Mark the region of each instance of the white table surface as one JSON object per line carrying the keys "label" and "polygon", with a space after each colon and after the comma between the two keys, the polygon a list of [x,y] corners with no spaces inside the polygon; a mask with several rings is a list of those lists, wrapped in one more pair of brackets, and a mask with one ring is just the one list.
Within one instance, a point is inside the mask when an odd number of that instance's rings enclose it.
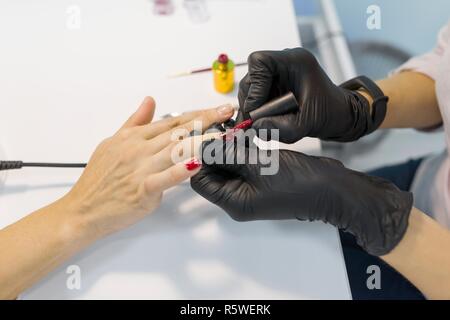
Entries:
{"label": "white table surface", "polygon": [[[217,94],[212,88],[210,73],[169,80],[167,75],[197,67],[208,66],[220,52],[226,52],[236,61],[244,61],[251,51],[266,49],[281,49],[300,45],[292,3],[288,0],[212,0],[207,2],[211,18],[207,23],[195,24],[189,19],[180,1],[175,1],[177,11],[170,17],[155,16],[149,0],[32,0],[12,1],[0,0],[0,146],[10,159],[33,161],[86,161],[98,143],[105,137],[110,136],[136,108],[145,95],[152,95],[157,101],[157,117],[169,112],[179,112],[236,101],[236,91],[228,95]],[[350,295],[344,263],[336,229],[321,223],[301,223],[295,221],[236,223],[222,211],[198,196],[185,184],[167,191],[162,206],[152,215],[133,227],[104,239],[65,263],[24,294],[24,299],[108,299],[112,298],[127,299],[230,299],[349,299]],[[0,228],[13,223],[30,212],[58,198],[73,185],[81,171],[77,169],[24,169],[10,172],[0,188]],[[66,268],[77,264],[81,269],[81,290],[68,290]],[[67,7],[77,4],[81,10],[80,30],[66,28]],[[319,146],[317,140],[309,139],[296,146],[300,150],[317,153]],[[245,74],[245,67],[237,69],[237,81]]]}

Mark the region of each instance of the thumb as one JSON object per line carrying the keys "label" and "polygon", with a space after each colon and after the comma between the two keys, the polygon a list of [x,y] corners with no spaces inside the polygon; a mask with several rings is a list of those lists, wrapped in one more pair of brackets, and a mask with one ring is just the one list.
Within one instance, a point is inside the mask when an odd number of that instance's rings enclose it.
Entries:
{"label": "thumb", "polygon": [[[240,100],[240,104],[244,112],[248,113],[258,108],[266,102],[268,101],[273,82],[274,70],[273,61],[270,57],[270,52],[263,51],[252,52],[248,58],[248,63],[249,67],[248,76],[242,84],[241,88],[246,92],[245,101],[241,95]],[[244,104],[242,106],[242,100],[244,100]]]}
{"label": "thumb", "polygon": [[305,132],[297,124],[297,114],[286,114],[282,115],[274,116],[258,119],[253,123],[252,128],[256,130],[259,138],[266,141],[272,140],[276,140],[285,143],[292,143],[296,142],[305,136],[306,136]]}
{"label": "thumb", "polygon": [[153,118],[155,109],[155,102],[153,98],[148,96],[143,101],[139,107],[122,126],[121,129],[144,125],[150,123]]}

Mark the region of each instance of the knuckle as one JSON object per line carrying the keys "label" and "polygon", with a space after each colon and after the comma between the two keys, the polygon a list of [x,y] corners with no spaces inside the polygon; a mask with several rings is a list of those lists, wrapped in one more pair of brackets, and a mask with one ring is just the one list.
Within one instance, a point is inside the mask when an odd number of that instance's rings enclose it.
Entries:
{"label": "knuckle", "polygon": [[180,180],[180,174],[176,168],[177,167],[173,167],[173,169],[168,172],[169,177],[168,178],[171,183],[172,184],[173,184]]}
{"label": "knuckle", "polygon": [[153,179],[147,179],[144,184],[145,189],[144,187],[146,193],[148,194],[152,194],[156,192],[157,190],[157,185],[154,181]]}
{"label": "knuckle", "polygon": [[187,128],[183,127],[179,127],[172,129],[170,133],[170,142],[172,143],[176,143],[181,141],[186,138],[189,134],[189,130]]}
{"label": "knuckle", "polygon": [[119,138],[125,140],[129,139],[132,135],[133,134],[133,130],[130,128],[125,128],[119,132]]}
{"label": "knuckle", "polygon": [[314,55],[308,50],[303,48],[294,48],[296,49],[292,49],[287,53],[290,54],[295,55],[296,58],[306,66],[310,66],[318,64],[318,62]]}
{"label": "knuckle", "polygon": [[123,167],[125,165],[130,161],[127,160],[129,160],[125,155],[121,154],[118,157],[117,155],[116,162],[119,167]]}
{"label": "knuckle", "polygon": [[176,140],[180,141],[187,137],[188,137],[189,133],[193,130],[194,125],[194,121],[189,121],[191,122],[186,123],[175,128],[176,131],[172,131],[172,141],[176,141]]}
{"label": "knuckle", "polygon": [[205,112],[204,113],[202,116],[200,121],[201,121],[202,128],[209,127],[212,123],[216,122],[216,111],[214,110],[209,110]]}
{"label": "knuckle", "polygon": [[183,116],[179,116],[172,118],[169,120],[168,127],[171,129],[176,127],[180,125],[181,121],[181,117]]}
{"label": "knuckle", "polygon": [[261,62],[263,60],[267,57],[267,51],[255,51],[250,54],[248,58],[248,64],[250,65]]}

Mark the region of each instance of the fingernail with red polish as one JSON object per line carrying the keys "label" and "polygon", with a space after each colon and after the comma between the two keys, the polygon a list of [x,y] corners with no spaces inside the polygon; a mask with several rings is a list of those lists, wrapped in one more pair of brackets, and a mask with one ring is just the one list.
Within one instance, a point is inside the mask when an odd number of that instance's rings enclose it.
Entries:
{"label": "fingernail with red polish", "polygon": [[187,170],[190,171],[196,170],[198,168],[202,166],[202,165],[201,161],[195,158],[192,159],[186,163],[185,164]]}

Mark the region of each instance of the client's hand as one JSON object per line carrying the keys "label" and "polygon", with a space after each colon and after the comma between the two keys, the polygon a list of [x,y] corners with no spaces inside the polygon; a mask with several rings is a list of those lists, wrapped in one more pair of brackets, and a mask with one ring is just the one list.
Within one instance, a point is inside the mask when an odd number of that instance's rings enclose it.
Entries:
{"label": "client's hand", "polygon": [[211,139],[211,135],[198,136],[177,141],[176,137],[185,137],[193,130],[202,131],[213,123],[227,121],[234,113],[232,106],[223,106],[219,108],[187,113],[175,118],[160,121],[150,124],[154,113],[155,104],[152,98],[146,98],[139,108],[116,134],[102,142],[95,151],[80,179],[69,193],[62,198],[30,214],[0,231],[0,258],[8,263],[0,264],[0,299],[14,299],[22,292],[70,257],[102,237],[131,225],[150,213],[159,205],[163,191],[179,183],[198,172],[201,163],[193,157],[204,139]]}
{"label": "client's hand", "polygon": [[[187,138],[189,132],[193,130],[195,121],[205,129],[215,122],[220,123],[227,120],[233,115],[234,111],[231,106],[227,106],[184,114],[178,117],[163,120],[150,124],[154,114],[155,104],[153,98],[146,98],[138,110],[134,113],[117,133],[105,140],[97,147],[80,179],[73,188],[62,200],[76,225],[93,238],[99,238],[133,224],[152,212],[160,203],[163,191],[179,183],[198,172],[201,163],[193,157],[194,153],[179,155],[177,150],[178,163],[174,163],[174,151],[181,139]],[[191,139],[201,139],[205,137],[199,136]],[[184,144],[190,140],[185,139]]]}

